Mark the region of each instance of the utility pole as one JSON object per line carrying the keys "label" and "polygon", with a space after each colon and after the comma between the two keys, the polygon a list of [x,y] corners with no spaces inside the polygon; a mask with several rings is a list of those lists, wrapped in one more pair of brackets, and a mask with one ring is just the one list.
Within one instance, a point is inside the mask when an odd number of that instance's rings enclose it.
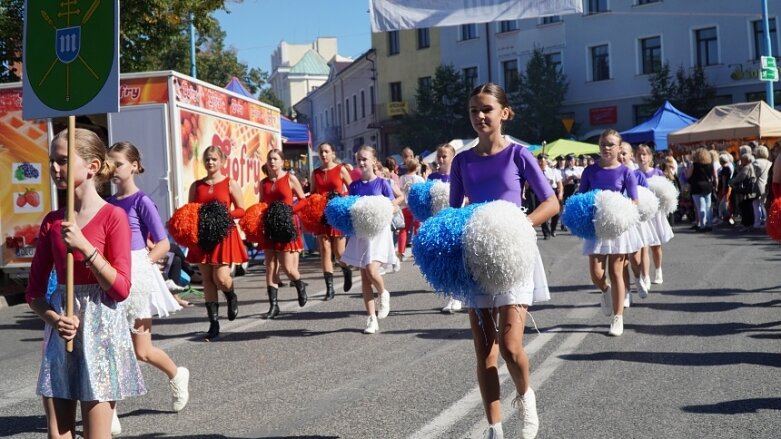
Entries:
{"label": "utility pole", "polygon": [[189,16],[189,22],[190,44],[190,61],[191,65],[190,74],[193,78],[197,78],[196,53],[195,34],[194,17],[194,13],[190,11]]}

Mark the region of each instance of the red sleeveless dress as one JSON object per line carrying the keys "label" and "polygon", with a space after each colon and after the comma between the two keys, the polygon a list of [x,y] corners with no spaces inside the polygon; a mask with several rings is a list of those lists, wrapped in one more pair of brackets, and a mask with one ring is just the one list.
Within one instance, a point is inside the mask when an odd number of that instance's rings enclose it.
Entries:
{"label": "red sleeveless dress", "polygon": [[[331,192],[335,192],[342,196],[347,195],[344,182],[341,176],[341,172],[343,165],[338,165],[330,170],[324,170],[320,168],[316,169],[313,173],[313,192],[321,195],[326,196]],[[321,235],[327,235],[333,237],[341,237],[345,236],[342,232],[325,224],[321,227],[323,228],[316,234]]]}
{"label": "red sleeveless dress", "polygon": [[[222,242],[215,247],[212,252],[207,253],[197,246],[190,248],[185,260],[190,263],[211,264],[237,264],[246,262],[248,258],[245,247],[242,240],[237,227],[232,227],[227,235]],[[205,203],[216,200],[224,204],[230,210],[231,206],[230,187],[230,180],[227,178],[211,186],[202,180],[195,181],[195,203]],[[213,192],[209,193],[211,187]]]}
{"label": "red sleeveless dress", "polygon": [[[293,207],[293,193],[289,181],[289,174],[286,174],[274,182],[269,178],[264,178],[261,182],[261,190],[264,202],[269,205],[275,201],[281,201]],[[260,243],[261,248],[265,250],[271,250],[283,252],[301,252],[303,249],[303,243],[300,223],[294,215],[294,222],[296,229],[297,235],[296,239],[288,243],[278,243],[267,240],[263,237]]]}

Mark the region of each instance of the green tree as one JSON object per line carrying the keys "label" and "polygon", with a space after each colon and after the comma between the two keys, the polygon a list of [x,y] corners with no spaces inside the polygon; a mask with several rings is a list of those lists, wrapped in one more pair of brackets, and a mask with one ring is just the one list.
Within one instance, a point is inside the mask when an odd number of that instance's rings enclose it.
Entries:
{"label": "green tree", "polygon": [[532,142],[551,141],[567,135],[561,120],[560,109],[568,89],[568,82],[566,77],[558,66],[539,49],[535,49],[526,65],[525,71],[519,75],[518,91],[510,93],[509,100],[517,117],[507,125],[507,132]]}
{"label": "green tree", "polygon": [[0,83],[15,82],[20,80],[21,73],[15,70],[18,65],[21,61],[22,55],[23,15],[24,0],[4,0],[0,6]]}
{"label": "green tree", "polygon": [[645,100],[648,105],[655,109],[662,105],[666,99],[677,108],[685,113],[698,118],[704,116],[712,107],[716,92],[715,87],[709,83],[702,66],[695,66],[689,72],[681,65],[672,77],[669,66],[666,62],[657,73],[648,77],[651,88],[650,96]]}
{"label": "green tree", "polygon": [[401,137],[403,143],[418,152],[425,150],[431,150],[439,144],[444,143],[455,138],[474,137],[468,118],[467,109],[467,101],[470,90],[462,75],[451,65],[440,65],[436,70],[430,86],[419,86],[416,92],[416,109],[414,113],[406,116],[403,121],[404,128]]}

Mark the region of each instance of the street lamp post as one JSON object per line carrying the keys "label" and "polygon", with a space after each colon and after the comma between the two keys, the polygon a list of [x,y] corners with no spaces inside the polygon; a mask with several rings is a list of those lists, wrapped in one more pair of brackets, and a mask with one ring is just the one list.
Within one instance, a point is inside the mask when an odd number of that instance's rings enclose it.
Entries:
{"label": "street lamp post", "polygon": [[[770,35],[767,0],[760,0],[762,9],[763,32],[764,40],[764,52],[766,56],[773,56],[772,52],[771,39]],[[774,108],[774,98],[773,81],[766,81],[766,101],[771,108]]]}

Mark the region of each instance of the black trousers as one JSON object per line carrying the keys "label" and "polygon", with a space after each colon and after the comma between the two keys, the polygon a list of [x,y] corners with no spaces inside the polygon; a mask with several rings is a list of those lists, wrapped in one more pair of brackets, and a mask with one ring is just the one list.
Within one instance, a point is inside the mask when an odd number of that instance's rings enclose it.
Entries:
{"label": "black trousers", "polygon": [[[559,222],[560,215],[557,214],[548,220],[541,224],[541,227],[544,238],[550,236],[555,233],[557,227]],[[536,209],[540,205],[542,201],[538,200],[536,195],[530,191],[531,195],[530,197],[531,203],[531,210]]]}
{"label": "black trousers", "polygon": [[171,266],[168,272],[168,278],[170,279],[179,286],[184,286],[181,277],[181,272],[184,271],[190,276],[194,275],[194,270],[186,263],[184,254],[182,250],[178,245],[171,243],[170,249],[173,259],[171,263]]}

